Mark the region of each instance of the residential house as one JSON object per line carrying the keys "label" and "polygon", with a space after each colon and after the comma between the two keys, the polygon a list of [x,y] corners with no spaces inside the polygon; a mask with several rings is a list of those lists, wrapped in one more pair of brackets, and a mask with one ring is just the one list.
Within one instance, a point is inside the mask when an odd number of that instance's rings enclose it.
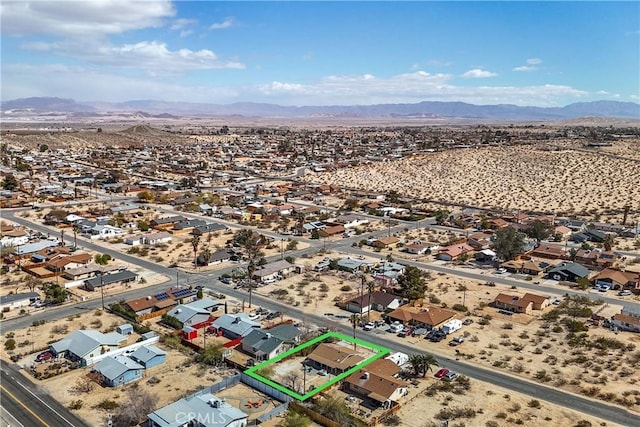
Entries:
{"label": "residential house", "polygon": [[246,427],[248,424],[248,415],[225,401],[208,392],[201,391],[186,397],[161,408],[147,415],[149,427],[183,427],[187,426],[202,427]]}
{"label": "residential house", "polygon": [[430,249],[433,244],[428,242],[415,241],[415,242],[408,244],[403,249],[408,253],[416,255],[422,255],[430,252]]}
{"label": "residential house", "polygon": [[352,273],[360,271],[367,271],[372,268],[375,263],[364,259],[359,259],[348,257],[342,258],[337,261],[336,266],[337,270],[346,271]]}
{"label": "residential house", "polygon": [[247,336],[255,329],[259,329],[261,325],[257,322],[250,320],[248,315],[244,313],[239,313],[235,314],[224,314],[214,321],[211,326],[222,333],[226,337],[230,339],[234,339]]}
{"label": "residential house", "polygon": [[86,253],[74,253],[73,255],[59,256],[50,260],[45,263],[45,268],[56,273],[60,273],[68,269],[73,269],[82,267],[86,265],[91,262],[93,258],[90,254]]}
{"label": "residential house", "polygon": [[294,271],[295,266],[291,264],[285,260],[279,260],[274,262],[268,263],[264,265],[260,268],[254,271],[252,278],[264,283],[266,281],[270,280],[275,279],[279,276],[286,277]]}
{"label": "residential house", "polygon": [[127,301],[123,305],[137,316],[145,316],[155,312],[161,314],[169,310],[170,308],[179,304],[185,304],[197,300],[197,291],[193,289],[183,288],[172,288],[163,292],[145,297]]}
{"label": "residential house", "polygon": [[106,275],[111,273],[123,270],[123,267],[118,265],[104,266],[95,263],[91,263],[80,267],[74,268],[65,269],[63,273],[62,272],[62,277],[74,281],[85,278],[93,277],[102,274]]}
{"label": "residential house", "polygon": [[458,243],[446,247],[440,248],[436,257],[440,260],[447,261],[453,261],[457,259],[464,254],[468,254],[475,250],[471,246],[465,243]]}
{"label": "residential house", "polygon": [[141,365],[146,369],[165,363],[166,359],[166,352],[152,345],[145,345],[147,346],[142,346],[137,349],[129,355],[130,358]]}
{"label": "residential house", "polygon": [[84,231],[84,234],[88,235],[89,238],[93,240],[98,239],[108,239],[124,235],[125,231],[118,227],[112,226],[108,224],[97,224],[94,226]]}
{"label": "residential house", "polygon": [[599,286],[607,286],[614,290],[622,290],[626,289],[633,290],[640,290],[640,273],[636,272],[624,271],[610,268],[606,268],[595,275],[591,280],[592,285]]}
{"label": "residential house", "polygon": [[88,291],[93,291],[103,286],[108,286],[129,283],[138,280],[138,275],[128,270],[123,270],[114,273],[108,274],[101,274],[95,277],[89,278],[84,281],[83,288]]}
{"label": "residential house", "polygon": [[330,221],[336,223],[343,225],[345,229],[348,228],[354,228],[358,227],[362,225],[369,224],[369,220],[365,217],[360,216],[355,214],[342,214]]}
{"label": "residential house", "polygon": [[170,233],[166,232],[157,232],[153,233],[149,233],[141,235],[141,243],[147,245],[154,246],[171,242],[173,237]]}
{"label": "residential house", "polygon": [[144,367],[130,358],[122,355],[117,355],[115,356],[109,356],[97,362],[93,368],[93,371],[99,373],[102,377],[104,385],[108,387],[115,387],[129,383],[142,378]]}
{"label": "residential house", "polygon": [[39,299],[39,294],[34,292],[30,292],[26,293],[17,293],[6,295],[0,296],[0,312],[6,312],[10,310],[27,306]]}
{"label": "residential house", "polygon": [[86,365],[92,364],[95,358],[105,353],[118,348],[122,343],[126,342],[127,338],[119,333],[115,332],[104,334],[96,330],[76,330],[61,340],[50,344],[49,348],[52,354],[57,357],[65,357],[73,361],[80,361]]}
{"label": "residential house", "polygon": [[599,249],[588,250],[586,249],[578,249],[575,256],[575,262],[579,263],[583,265],[594,266],[602,268],[607,268],[612,267],[619,258],[619,257],[614,251],[603,251]]}
{"label": "residential house", "polygon": [[207,259],[205,253],[201,253],[198,257],[197,261],[198,265],[213,265],[218,264],[224,262],[230,261],[235,254],[231,250],[225,249],[221,249],[209,255]]}
{"label": "residential house", "polygon": [[173,216],[171,217],[159,218],[151,220],[150,224],[152,228],[157,230],[164,231],[171,229],[177,223],[186,219],[180,216]]}
{"label": "residential house", "polygon": [[434,329],[438,328],[456,316],[458,312],[429,305],[421,309],[414,307],[408,307],[402,306],[385,315],[389,321],[398,321],[404,324],[412,325],[419,328]]}
{"label": "residential house", "polygon": [[202,308],[198,308],[194,307],[189,304],[185,305],[182,304],[175,307],[166,313],[167,316],[175,317],[183,326],[189,326],[196,329],[202,325],[206,324],[210,319],[212,313]]}
{"label": "residential house", "polygon": [[564,281],[577,282],[578,279],[583,278],[588,278],[590,273],[587,268],[579,264],[571,262],[566,262],[556,266],[547,273],[547,278],[560,281]]}
{"label": "residential house", "polygon": [[381,249],[390,247],[397,244],[397,243],[401,240],[396,237],[392,236],[387,236],[389,237],[381,237],[372,241],[370,245],[376,248],[377,248]]}
{"label": "residential house", "polygon": [[402,369],[397,365],[391,361],[386,359],[378,359],[365,367],[356,371],[345,379],[344,384],[346,391],[353,393],[369,401],[367,403],[376,407],[389,408],[403,396],[407,396],[409,384],[395,377]]}
{"label": "residential house", "polygon": [[242,339],[241,346],[242,351],[250,355],[257,360],[268,360],[290,349],[297,341],[300,335],[300,331],[295,326],[284,324],[268,330],[254,329],[246,336]]}
{"label": "residential house", "polygon": [[523,259],[518,260],[512,260],[501,263],[499,267],[504,268],[509,272],[519,274],[525,274],[533,276],[537,276],[541,274],[544,270],[539,264],[531,260]]}
{"label": "residential house", "polygon": [[305,364],[313,366],[317,369],[325,369],[329,374],[338,375],[352,368],[364,360],[363,357],[352,352],[349,348],[329,343],[321,343],[308,355]]}
{"label": "residential house", "polygon": [[492,246],[492,239],[493,233],[488,231],[484,231],[471,234],[467,237],[467,244],[477,251],[488,249]]}
{"label": "residential house", "polygon": [[333,236],[338,235],[342,235],[345,231],[345,227],[342,225],[330,225],[320,229],[319,230],[318,234],[320,238],[324,238]]}
{"label": "residential house", "polygon": [[380,291],[376,291],[364,295],[353,298],[346,302],[345,309],[350,312],[362,314],[374,310],[381,312],[384,312],[388,310],[393,310],[402,305],[402,297],[385,292]]}
{"label": "residential house", "polygon": [[230,230],[228,226],[218,223],[209,223],[197,226],[193,229],[191,233],[195,236],[203,236],[212,233],[226,232],[226,231]]}
{"label": "residential house", "polygon": [[178,234],[182,234],[191,233],[195,228],[199,227],[203,227],[207,225],[206,221],[199,219],[185,219],[178,222],[173,225],[173,227],[168,231],[174,235]]}
{"label": "residential house", "polygon": [[13,229],[2,232],[2,236],[0,239],[0,248],[10,247],[14,247],[22,245],[28,243],[30,237],[26,231],[21,229]]}
{"label": "residential house", "polygon": [[572,232],[570,228],[563,225],[559,225],[554,228],[554,234],[560,235],[562,240],[566,240],[567,239],[571,236]]}
{"label": "residential house", "polygon": [[548,259],[562,259],[566,257],[565,251],[563,247],[558,245],[545,245],[543,244],[533,249],[528,255]]}
{"label": "residential house", "polygon": [[511,312],[518,313],[530,314],[532,310],[544,310],[549,304],[549,299],[545,297],[529,293],[527,293],[522,297],[500,293],[496,297],[494,301],[494,306],[499,309]]}
{"label": "residential house", "polygon": [[624,306],[619,314],[614,315],[611,320],[612,325],[619,329],[634,332],[640,332],[640,311],[627,306]]}

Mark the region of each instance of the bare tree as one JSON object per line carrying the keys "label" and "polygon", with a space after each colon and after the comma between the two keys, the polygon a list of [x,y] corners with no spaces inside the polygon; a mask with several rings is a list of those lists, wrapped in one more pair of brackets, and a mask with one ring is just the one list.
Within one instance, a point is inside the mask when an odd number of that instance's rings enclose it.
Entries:
{"label": "bare tree", "polygon": [[283,380],[288,387],[293,391],[297,393],[301,390],[299,390],[300,383],[299,385],[300,378],[299,374],[295,372],[290,372],[284,376]]}
{"label": "bare tree", "polygon": [[113,426],[132,426],[137,425],[145,419],[147,414],[154,410],[158,402],[158,397],[138,387],[132,387],[128,389],[125,398],[116,411],[113,418]]}

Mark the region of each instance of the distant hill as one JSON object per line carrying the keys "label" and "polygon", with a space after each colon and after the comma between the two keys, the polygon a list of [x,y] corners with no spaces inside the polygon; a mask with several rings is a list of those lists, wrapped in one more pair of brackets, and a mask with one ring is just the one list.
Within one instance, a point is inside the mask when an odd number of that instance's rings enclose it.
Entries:
{"label": "distant hill", "polygon": [[512,120],[563,120],[584,117],[600,117],[634,119],[640,119],[640,104],[628,102],[608,101],[600,101],[573,103],[563,107],[546,107],[518,106],[509,104],[487,105],[477,105],[460,102],[427,101],[415,103],[336,106],[283,106],[274,104],[245,102],[229,104],[193,103],[146,100],[136,100],[119,103],[97,102],[87,102],[79,103],[71,99],[53,98],[27,98],[1,102],[0,107],[4,115],[9,110],[40,112],[82,113],[83,117],[90,113],[105,115],[122,113],[133,114],[144,117],[169,118],[188,115],[207,116],[282,117],[284,118],[307,117],[352,117],[356,118],[379,117],[419,117]]}

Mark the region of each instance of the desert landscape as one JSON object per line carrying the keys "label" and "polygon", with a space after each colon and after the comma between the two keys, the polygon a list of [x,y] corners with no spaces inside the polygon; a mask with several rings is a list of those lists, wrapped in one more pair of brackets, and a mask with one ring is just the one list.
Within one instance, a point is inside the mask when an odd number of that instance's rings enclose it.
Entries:
{"label": "desert landscape", "polygon": [[411,157],[392,162],[357,166],[338,170],[331,173],[309,173],[303,178],[309,182],[328,184],[384,193],[394,190],[405,196],[425,200],[417,206],[429,209],[439,209],[438,202],[450,203],[496,210],[515,210],[546,213],[560,216],[575,215],[598,217],[606,220],[617,218],[625,205],[630,205],[637,212],[640,200],[640,188],[637,184],[637,171],[640,158],[640,149],[635,145],[626,145],[623,158],[613,158],[594,152],[577,151],[570,148],[555,150],[548,146],[515,146],[495,148],[462,149]]}

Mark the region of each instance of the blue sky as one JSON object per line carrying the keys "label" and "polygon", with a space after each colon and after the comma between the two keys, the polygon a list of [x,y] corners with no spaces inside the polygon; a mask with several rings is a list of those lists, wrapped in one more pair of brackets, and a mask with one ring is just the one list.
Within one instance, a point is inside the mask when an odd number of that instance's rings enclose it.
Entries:
{"label": "blue sky", "polygon": [[1,1],[2,36],[2,100],[35,96],[58,96],[84,101],[122,101],[138,99],[221,103],[244,102],[266,102],[284,105],[341,105],[434,101],[460,101],[478,104],[510,103],[519,105],[560,106],[575,102],[605,99],[639,102],[640,96],[640,2],[274,2],[242,2],[126,0],[74,1]]}

